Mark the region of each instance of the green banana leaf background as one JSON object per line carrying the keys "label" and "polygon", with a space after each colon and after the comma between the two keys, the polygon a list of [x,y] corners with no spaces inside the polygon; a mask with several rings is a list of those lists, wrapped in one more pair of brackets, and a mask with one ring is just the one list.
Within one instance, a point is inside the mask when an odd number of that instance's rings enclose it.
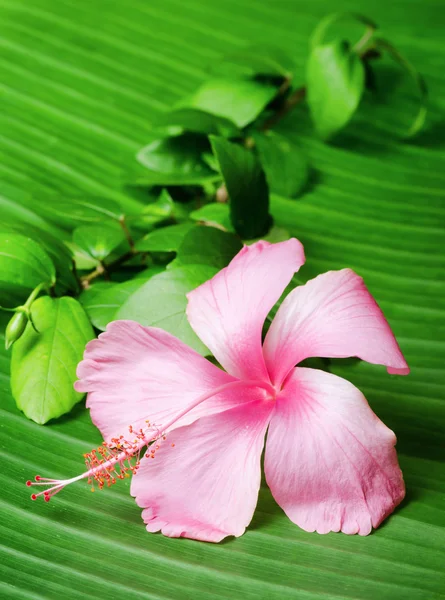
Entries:
{"label": "green banana leaf background", "polygon": [[438,600],[445,597],[445,259],[445,151],[444,6],[440,0],[349,1],[313,0],[124,0],[0,0],[1,57],[1,165],[0,211],[40,223],[40,205],[49,194],[95,194],[115,199],[130,212],[140,203],[125,185],[125,172],[133,166],[136,151],[146,143],[157,116],[196,88],[219,57],[251,43],[275,43],[294,56],[303,82],[310,33],[321,18],[332,11],[354,10],[370,16],[425,77],[430,91],[430,110],[426,128],[413,141],[401,141],[399,131],[409,125],[415,111],[414,93],[409,84],[397,93],[398,68],[383,65],[379,105],[367,100],[348,128],[329,146],[316,139],[305,106],[298,107],[276,129],[303,146],[313,167],[308,191],[298,201],[274,197],[271,206],[276,225],[285,227],[304,243],[308,259],[303,272],[305,279],[330,269],[350,267],[362,275],[387,316],[413,372],[408,378],[388,376],[384,368],[353,361],[334,361],[331,370],[355,383],[365,394],[374,410],[398,436],[398,449],[408,494],[394,514],[370,537],[306,533],[290,522],[263,486],[253,522],[244,536],[215,545],[147,534],[126,482],[94,495],[83,483],[71,487],[49,504],[30,501],[24,482],[36,474],[63,478],[79,473],[83,463],[82,455],[102,441],[82,402],[71,414],[41,427],[20,414],[10,394],[8,353],[0,352],[1,544],[0,597],[7,599],[63,599],[114,598],[162,600],[206,599],[341,600]]}

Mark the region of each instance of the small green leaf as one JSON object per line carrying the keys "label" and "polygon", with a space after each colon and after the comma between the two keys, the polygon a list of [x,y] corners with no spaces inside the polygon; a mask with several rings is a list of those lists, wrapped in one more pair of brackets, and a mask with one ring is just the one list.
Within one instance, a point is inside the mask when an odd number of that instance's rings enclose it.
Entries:
{"label": "small green leaf", "polygon": [[[169,184],[173,181],[186,182],[195,182],[214,174],[201,158],[202,154],[210,149],[207,138],[202,135],[191,133],[187,133],[179,136],[156,139],[139,151],[137,155],[137,161],[151,172],[144,174],[150,182],[150,175],[157,173],[150,185]],[[142,180],[144,175],[140,174]]]}
{"label": "small green leaf", "polygon": [[54,299],[44,295],[32,304],[32,315],[38,334],[28,322],[24,335],[13,345],[11,368],[11,388],[18,407],[27,417],[40,424],[69,412],[74,405],[81,400],[82,395],[74,391],[73,384],[76,379],[76,368],[83,355],[85,344],[95,336],[93,330],[84,311],[78,301],[70,297]]}
{"label": "small green leaf", "polygon": [[184,223],[182,224],[162,227],[151,232],[135,243],[136,250],[150,252],[177,252],[180,245],[186,234],[195,226],[190,223]]}
{"label": "small green leaf", "polygon": [[301,149],[283,136],[271,131],[263,133],[258,132],[253,135],[262,166],[265,172],[268,184],[271,191],[283,196],[291,198],[297,196],[304,186],[307,180],[308,174],[308,163]]}
{"label": "small green leaf", "polygon": [[123,216],[123,212],[120,206],[114,201],[107,198],[93,196],[85,198],[60,198],[58,197],[50,198],[42,204],[41,211],[48,219],[68,228],[72,229],[77,226],[102,222],[106,219],[111,219],[118,220]]}
{"label": "small green leaf", "polygon": [[272,221],[269,211],[269,192],[264,172],[258,159],[252,152],[238,145],[219,137],[210,136],[213,151],[218,161],[220,169],[230,200],[230,211],[232,224],[236,232],[243,238],[248,239],[265,235],[271,226]]}
{"label": "small green leaf", "polygon": [[349,43],[337,41],[330,44],[317,46],[313,49],[309,58],[307,73],[307,97],[312,119],[317,131],[322,138],[327,139],[344,127],[353,115],[357,108],[363,93],[365,76],[363,64],[358,55],[351,50]]}
{"label": "small green leaf", "polygon": [[81,226],[73,231],[73,242],[93,258],[101,261],[111,254],[121,243],[125,241],[125,235],[122,229],[118,224],[110,223],[101,223],[103,224]]}
{"label": "small green leaf", "polygon": [[242,128],[255,120],[276,95],[277,91],[277,86],[249,79],[212,79],[206,81],[191,97],[181,102],[180,106],[200,109],[209,113],[224,117],[235,123],[238,127]]}
{"label": "small green leaf", "polygon": [[42,246],[30,238],[20,234],[12,233],[0,233],[0,288],[2,292],[15,291],[19,293],[26,293],[27,290],[31,290],[43,282],[46,286],[54,285],[56,278],[55,266]]}
{"label": "small green leaf", "polygon": [[165,270],[161,267],[154,266],[141,272],[139,277],[122,283],[116,284],[109,282],[100,282],[93,285],[82,293],[79,298],[92,324],[98,329],[104,331],[108,323],[116,319],[116,313],[125,303],[132,294],[146,283],[149,278]]}
{"label": "small green leaf", "polygon": [[241,240],[234,234],[222,231],[214,227],[199,226],[195,226],[184,238],[178,250],[177,258],[168,266],[176,268],[183,265],[190,264],[205,264],[216,268],[219,270],[226,266],[232,259],[242,248]]}
{"label": "small green leaf", "polygon": [[228,204],[224,203],[212,202],[190,213],[190,218],[195,221],[208,225],[219,228],[225,231],[235,232],[230,218],[230,209]]}
{"label": "small green leaf", "polygon": [[192,330],[185,315],[185,311],[187,303],[186,294],[215,275],[218,270],[206,265],[185,265],[154,276],[135,292],[131,295],[115,316],[116,319],[127,319],[134,320],[146,326],[155,326],[164,329],[177,337],[203,355],[208,354],[208,350]]}
{"label": "small green leaf", "polygon": [[241,68],[245,75],[256,76],[254,75],[276,76],[280,76],[284,78],[291,78],[295,67],[295,61],[280,48],[271,46],[255,44],[238,51],[225,56],[223,60],[222,68],[225,63],[231,64]]}
{"label": "small green leaf", "polygon": [[211,134],[220,135],[224,137],[237,137],[241,136],[241,132],[237,126],[228,119],[210,113],[196,108],[183,108],[171,111],[157,118],[155,126],[156,130],[166,131],[170,135],[178,135],[188,131],[189,132],[199,133],[207,135]]}

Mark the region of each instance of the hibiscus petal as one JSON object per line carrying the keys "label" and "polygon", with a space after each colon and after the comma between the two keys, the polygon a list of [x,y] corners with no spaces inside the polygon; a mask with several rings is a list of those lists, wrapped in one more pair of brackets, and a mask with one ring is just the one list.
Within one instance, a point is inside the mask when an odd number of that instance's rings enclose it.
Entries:
{"label": "hibiscus petal", "polygon": [[304,252],[301,243],[295,239],[275,244],[271,244],[261,241],[243,248],[227,267],[223,269],[210,280],[188,294],[187,316],[193,329],[227,371],[240,379],[269,380],[262,353],[261,340],[262,330],[266,316],[279,298],[295,272],[304,264]]}
{"label": "hibiscus petal", "polygon": [[301,361],[310,357],[319,357],[342,358],[356,356],[370,363],[386,365],[389,373],[404,375],[409,374],[409,369],[389,325],[379,307],[367,289],[362,278],[348,268],[338,271],[332,271],[321,275],[292,291],[281,305],[271,325],[264,343],[264,354],[267,367],[272,381],[279,386],[292,368]]}
{"label": "hibiscus petal", "polygon": [[[218,542],[228,536],[241,536],[251,520],[257,501],[261,478],[260,462],[265,433],[273,406],[271,401],[253,401],[218,414],[202,418],[188,426],[175,429],[159,446],[154,459],[142,458],[140,467],[131,484],[131,494],[136,497],[137,504],[144,509],[142,514],[148,532],[162,531],[167,537],[186,537],[203,541]],[[250,394],[262,397],[263,391],[250,388]]]}
{"label": "hibiscus petal", "polygon": [[394,446],[396,442],[395,435],[373,413],[360,391],[348,382],[334,375],[312,369],[296,368],[286,383],[277,400],[276,409],[271,421],[266,445],[265,466],[266,479],[274,497],[290,519],[306,531],[324,533],[331,531],[367,535],[385,519],[403,499],[405,489]]}
{"label": "hibiscus petal", "polygon": [[[87,406],[91,411],[91,418],[106,440],[127,434],[129,424],[138,429],[146,427],[146,419],[160,428],[199,396],[236,380],[208,361],[172,335],[158,328],[146,327],[132,321],[116,321],[109,324],[106,332],[88,344],[82,361],[76,370],[79,380],[74,384],[77,391],[88,392]],[[224,397],[218,395],[206,401],[180,420],[177,426],[189,423],[203,415],[224,410],[240,401],[235,390],[230,394],[226,393]]]}

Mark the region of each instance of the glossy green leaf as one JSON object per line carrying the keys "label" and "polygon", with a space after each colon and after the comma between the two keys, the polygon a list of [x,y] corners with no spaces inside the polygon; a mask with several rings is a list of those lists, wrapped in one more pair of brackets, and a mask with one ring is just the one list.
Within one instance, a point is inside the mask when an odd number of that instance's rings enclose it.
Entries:
{"label": "glossy green leaf", "polygon": [[[407,488],[407,498],[397,511],[369,537],[306,533],[288,520],[263,483],[252,523],[244,536],[215,545],[148,534],[126,481],[94,495],[83,482],[71,485],[48,504],[30,501],[24,482],[35,475],[66,478],[83,471],[83,455],[102,441],[82,402],[65,418],[40,427],[20,414],[8,390],[9,357],[0,342],[0,447],[4,458],[0,472],[2,520],[0,524],[0,595],[7,600],[92,600],[97,598],[149,600],[443,600],[445,540],[444,371],[444,249],[443,164],[445,149],[442,124],[445,105],[441,3],[431,0],[394,4],[381,0],[372,3],[289,0],[275,3],[265,0],[166,2],[33,1],[5,0],[2,4],[2,179],[43,201],[50,188],[71,196],[81,191],[119,199],[124,207],[134,202],[133,191],[116,182],[116,174],[133,164],[135,150],[146,143],[159,116],[208,77],[207,66],[251,43],[269,43],[283,48],[301,68],[306,59],[309,34],[323,15],[352,7],[373,17],[431,84],[431,112],[427,129],[410,144],[401,144],[391,126],[394,118],[408,124],[413,112],[412,90],[402,91],[398,104],[381,103],[385,128],[365,102],[332,147],[315,139],[302,104],[276,130],[306,150],[317,176],[298,203],[271,196],[271,211],[277,226],[285,228],[304,243],[307,261],[298,275],[304,280],[323,272],[348,266],[361,274],[387,316],[413,372],[408,378],[389,376],[383,367],[339,360],[330,368],[362,389],[374,411],[397,434],[397,446]],[[38,200],[31,206],[22,204],[38,215]],[[397,66],[387,74],[390,85]]]}
{"label": "glossy green leaf", "polygon": [[37,333],[28,322],[25,332],[13,346],[11,366],[11,388],[18,407],[30,419],[41,425],[68,412],[74,405],[81,400],[83,395],[74,391],[73,384],[76,379],[76,368],[83,355],[85,344],[95,336],[85,313],[78,301],[74,298],[66,297],[55,299],[45,296],[36,300],[32,306],[32,317]]}
{"label": "glossy green leaf", "polygon": [[183,265],[205,264],[214,267],[219,270],[226,266],[232,259],[242,248],[241,239],[232,233],[224,232],[214,227],[197,226],[187,233],[178,249],[176,258],[169,268],[176,268]]}
{"label": "glossy green leaf", "polygon": [[243,49],[224,56],[222,67],[226,63],[234,65],[241,68],[244,73],[251,76],[260,75],[278,76],[282,77],[291,78],[295,67],[295,62],[282,48],[261,44],[254,44]]}
{"label": "glossy green leaf", "polygon": [[241,146],[228,141],[222,138],[210,136],[212,148],[218,162],[220,169],[230,200],[230,212],[232,225],[237,233],[243,238],[252,238],[267,234],[272,222],[269,212],[269,191],[264,172],[258,159],[252,152]]}
{"label": "glossy green leaf", "polygon": [[309,170],[307,159],[301,149],[285,137],[272,131],[264,133],[258,133],[254,135],[254,140],[262,166],[265,172],[268,184],[271,191],[286,197],[295,197],[301,192],[307,181]]}
{"label": "glossy green leaf", "polygon": [[192,96],[181,101],[180,107],[195,108],[226,118],[235,123],[238,127],[242,128],[255,120],[275,96],[277,92],[277,86],[250,79],[207,79]]}
{"label": "glossy green leaf", "polygon": [[49,286],[55,283],[56,274],[54,265],[50,258],[41,245],[36,242],[32,239],[23,235],[14,233],[0,233],[0,281],[1,293],[11,291],[16,291],[24,294],[25,300],[26,290],[30,291],[40,284],[43,283]]}
{"label": "glossy green leaf", "polygon": [[131,295],[116,314],[114,318],[135,320],[143,325],[160,327],[171,333],[202,354],[208,354],[208,350],[192,330],[185,315],[185,311],[187,303],[186,294],[213,276],[219,270],[207,265],[185,265],[154,276]]}
{"label": "glossy green leaf", "polygon": [[122,283],[102,282],[96,283],[82,293],[79,299],[92,324],[99,330],[104,331],[110,322],[116,319],[116,315],[119,310],[136,290],[143,286],[148,279],[164,270],[162,267],[154,266],[143,271],[138,277]]}
{"label": "glossy green leaf", "polygon": [[307,66],[307,100],[309,105],[311,116],[318,134],[324,139],[328,139],[345,126],[352,117],[358,106],[364,90],[364,67],[359,57],[350,47],[349,42],[337,41],[330,44],[316,46],[312,49]]}
{"label": "glossy green leaf", "polygon": [[137,155],[137,159],[142,166],[150,171],[146,173],[141,173],[140,178],[134,182],[140,185],[165,185],[186,184],[203,181],[213,174],[200,156],[209,149],[207,137],[192,133],[186,133],[179,136],[156,139],[140,150]]}
{"label": "glossy green leaf", "polygon": [[199,133],[207,135],[211,134],[220,135],[226,137],[237,137],[241,136],[241,132],[237,126],[229,120],[223,117],[218,116],[196,108],[182,108],[167,113],[159,118],[156,123],[156,129],[165,130],[171,135],[181,134],[188,131],[189,132]]}
{"label": "glossy green leaf", "polygon": [[184,224],[173,225],[156,229],[137,241],[136,246],[137,250],[149,252],[177,252],[179,247],[187,233],[195,226],[190,223],[182,223]]}
{"label": "glossy green leaf", "polygon": [[126,240],[124,232],[120,225],[111,223],[104,223],[96,225],[81,226],[73,231],[73,242],[93,258],[99,261],[101,261],[108,257],[120,244]]}

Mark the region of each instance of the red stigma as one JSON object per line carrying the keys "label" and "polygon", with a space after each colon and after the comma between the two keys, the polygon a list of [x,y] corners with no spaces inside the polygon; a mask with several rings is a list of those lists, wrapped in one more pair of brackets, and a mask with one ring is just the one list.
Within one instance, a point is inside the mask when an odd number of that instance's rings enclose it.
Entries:
{"label": "red stigma", "polygon": [[37,495],[36,494],[32,494],[31,496],[31,500],[35,500],[37,499]]}
{"label": "red stigma", "polygon": [[30,487],[32,484],[32,483],[29,479],[26,483],[26,486]]}

